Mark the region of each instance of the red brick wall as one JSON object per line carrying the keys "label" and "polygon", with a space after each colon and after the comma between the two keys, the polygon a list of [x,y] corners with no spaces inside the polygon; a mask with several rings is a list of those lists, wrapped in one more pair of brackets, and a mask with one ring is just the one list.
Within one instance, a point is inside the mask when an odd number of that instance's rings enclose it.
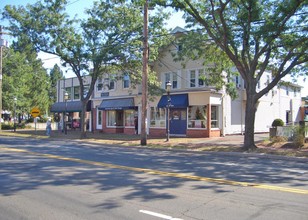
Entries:
{"label": "red brick wall", "polygon": [[109,133],[113,134],[120,133],[124,133],[124,128],[122,127],[120,128],[105,128],[103,129],[103,133],[108,133],[111,134]]}
{"label": "red brick wall", "polygon": [[129,127],[125,127],[124,130],[124,134],[133,135],[135,134],[135,128]]}
{"label": "red brick wall", "polygon": [[153,129],[155,128],[150,128],[149,133],[150,136],[153,137],[159,137],[163,138],[166,137],[166,129],[164,128],[157,128]]}
{"label": "red brick wall", "polygon": [[194,138],[196,138],[201,137],[199,138],[209,137],[208,130],[194,129],[187,129],[187,133],[186,131],[187,137]]}
{"label": "red brick wall", "polygon": [[219,130],[211,130],[209,138],[210,137],[220,137],[221,135],[221,131]]}

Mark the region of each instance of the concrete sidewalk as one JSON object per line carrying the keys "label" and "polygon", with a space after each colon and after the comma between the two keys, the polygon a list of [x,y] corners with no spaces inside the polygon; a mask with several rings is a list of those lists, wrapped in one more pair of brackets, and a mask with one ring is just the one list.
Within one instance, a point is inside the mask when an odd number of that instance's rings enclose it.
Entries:
{"label": "concrete sidewalk", "polygon": [[[87,132],[87,137],[84,139],[80,139],[81,133],[77,130],[68,130],[66,134],[60,131],[52,131],[50,137],[46,136],[46,131],[42,129],[38,130],[29,130],[16,130],[16,132],[8,131],[2,131],[1,134],[13,136],[13,135],[34,136],[39,136],[43,138],[58,139],[65,139],[76,140],[104,142],[112,142],[112,143],[125,141],[128,143],[136,145],[140,142],[140,135],[111,134],[107,134],[99,132]],[[147,137],[147,143],[152,144],[160,144],[164,146],[170,146],[174,145],[185,146],[189,148],[194,148],[202,146],[225,146],[242,147],[244,140],[244,135],[229,135],[224,137],[202,138],[171,137],[170,138],[169,142],[166,142],[166,138],[154,138],[150,136]],[[269,134],[265,133],[266,134],[255,134],[255,143],[261,142],[269,138]]]}
{"label": "concrete sidewalk", "polygon": [[[80,131],[73,131],[69,130],[66,135],[60,131],[52,131],[51,136],[48,137],[45,130],[16,130],[16,132],[10,131],[0,131],[0,136],[24,137],[46,139],[51,141],[56,140],[61,140],[74,141],[97,144],[98,145],[102,144],[103,145],[127,147],[146,147],[154,149],[175,150],[181,150],[199,152],[206,152],[235,153],[239,154],[248,153],[243,149],[244,135],[231,135],[223,137],[203,138],[170,137],[170,141],[166,143],[166,138],[157,138],[147,137],[147,146],[140,146],[140,135],[108,134],[98,132],[94,133],[87,133],[87,137],[83,139],[80,139]],[[268,133],[264,133],[262,134],[255,134],[255,143],[258,147],[256,150],[249,153],[256,155],[270,157],[270,155],[275,155],[284,156],[284,159],[297,157],[298,159],[303,158],[307,163],[308,157],[308,145],[302,148],[298,148],[290,147],[290,142],[286,145],[283,143],[277,143],[271,144]]]}

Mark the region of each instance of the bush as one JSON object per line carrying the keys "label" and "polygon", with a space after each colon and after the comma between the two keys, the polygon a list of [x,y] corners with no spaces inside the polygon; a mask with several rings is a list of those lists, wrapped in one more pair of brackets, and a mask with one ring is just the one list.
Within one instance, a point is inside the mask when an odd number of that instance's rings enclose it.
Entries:
{"label": "bush", "polygon": [[5,123],[2,123],[1,126],[2,130],[13,130],[14,128],[14,124],[12,123],[7,123],[9,124]]}
{"label": "bush", "polygon": [[305,128],[301,126],[297,126],[294,128],[292,140],[294,144],[297,148],[300,148],[304,146],[305,142]]}
{"label": "bush", "polygon": [[284,126],[284,123],[282,119],[275,119],[272,123],[272,127],[283,126]]}
{"label": "bush", "polygon": [[287,142],[288,140],[288,138],[286,137],[280,136],[276,136],[271,138],[272,143],[276,143]]}

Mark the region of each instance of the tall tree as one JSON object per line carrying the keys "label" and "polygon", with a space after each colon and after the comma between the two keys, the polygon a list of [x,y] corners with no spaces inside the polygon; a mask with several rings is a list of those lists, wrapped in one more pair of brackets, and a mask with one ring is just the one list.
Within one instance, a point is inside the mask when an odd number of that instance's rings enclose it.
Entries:
{"label": "tall tree", "polygon": [[22,52],[16,51],[11,48],[6,58],[3,63],[3,108],[12,111],[14,104],[14,98],[17,98],[17,110],[19,113],[28,114],[34,106],[36,106],[43,110],[46,114],[48,113],[50,104],[48,91],[50,86],[49,79],[46,71],[43,67],[41,61],[36,59],[37,55],[28,51],[26,52]]}
{"label": "tall tree", "polygon": [[[245,114],[245,127],[244,148],[248,150],[252,150],[256,148],[254,141],[254,130],[255,116],[258,100],[276,86],[281,79],[287,75],[307,74],[308,48],[308,37],[307,20],[308,0],[219,0],[201,0],[197,1],[191,0],[158,0],[159,4],[176,8],[185,12],[186,21],[190,27],[202,28],[209,37],[227,56],[232,62],[243,79],[245,83],[247,99]],[[261,91],[257,91],[257,85],[264,72],[270,70],[272,73],[272,79]]]}
{"label": "tall tree", "polygon": [[[81,116],[82,126],[82,132],[81,137],[86,137],[86,126],[85,119],[86,105],[94,89],[95,82],[103,73],[118,72],[127,66],[133,68],[132,61],[138,61],[141,46],[143,21],[139,6],[134,3],[108,0],[95,2],[91,9],[86,10],[86,19],[79,20],[74,18],[70,18],[65,12],[65,8],[68,2],[67,0],[44,0],[25,7],[6,6],[2,16],[10,21],[9,29],[13,35],[26,42],[30,42],[37,50],[56,55],[60,57],[63,65],[71,68],[79,80],[81,101],[83,105]],[[165,32],[162,25],[166,14],[162,13],[157,13],[152,19],[153,34]],[[85,96],[85,87],[83,79],[84,75],[91,75],[91,81]],[[159,36],[155,41],[159,47]],[[140,58],[138,62],[133,63],[140,64]],[[135,66],[137,69],[140,65]]]}
{"label": "tall tree", "polygon": [[63,73],[63,72],[60,67],[56,64],[55,64],[53,68],[50,70],[49,74],[51,86],[49,95],[51,100],[50,99],[51,103],[53,103],[57,102],[57,89],[56,91],[57,86],[57,82],[62,79],[64,78]]}

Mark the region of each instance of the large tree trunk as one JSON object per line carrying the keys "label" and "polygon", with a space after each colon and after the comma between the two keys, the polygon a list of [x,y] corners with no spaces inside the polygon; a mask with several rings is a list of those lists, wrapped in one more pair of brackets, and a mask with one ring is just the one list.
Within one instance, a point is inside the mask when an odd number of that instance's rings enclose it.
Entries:
{"label": "large tree trunk", "polygon": [[86,115],[87,104],[87,100],[82,100],[82,105],[81,120],[81,128],[80,139],[86,138],[87,134],[86,136],[86,125],[87,127],[86,119],[85,115]]}
{"label": "large tree trunk", "polygon": [[254,94],[250,94],[253,92],[248,92],[248,90],[246,90],[247,99],[246,103],[245,116],[245,130],[244,143],[243,148],[248,151],[252,151],[256,149],[257,148],[254,142],[254,133],[255,117],[257,106],[257,101],[254,97]]}

